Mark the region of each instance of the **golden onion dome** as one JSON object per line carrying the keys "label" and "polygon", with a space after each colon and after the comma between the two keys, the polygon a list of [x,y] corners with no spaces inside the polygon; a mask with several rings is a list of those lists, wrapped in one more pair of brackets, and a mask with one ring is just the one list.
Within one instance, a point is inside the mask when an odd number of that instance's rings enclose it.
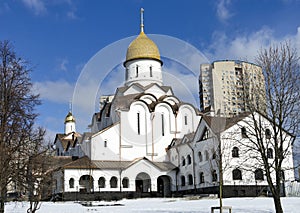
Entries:
{"label": "golden onion dome", "polygon": [[126,58],[126,62],[125,63],[128,61],[136,59],[153,59],[161,61],[160,60],[160,55],[159,50],[156,44],[150,39],[147,36],[142,30],[141,32],[136,39],[132,41],[127,50]]}
{"label": "golden onion dome", "polygon": [[66,117],[65,119],[65,123],[71,122],[75,122],[75,117],[71,114],[73,113],[69,112]]}

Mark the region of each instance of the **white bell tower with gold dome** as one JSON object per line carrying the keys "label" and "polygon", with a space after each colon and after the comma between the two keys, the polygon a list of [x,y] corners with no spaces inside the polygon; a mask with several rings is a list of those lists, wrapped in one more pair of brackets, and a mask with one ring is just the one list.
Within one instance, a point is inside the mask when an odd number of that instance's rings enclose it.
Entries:
{"label": "white bell tower with gold dome", "polygon": [[76,132],[75,118],[71,112],[70,110],[66,117],[64,122],[65,126],[65,133],[66,135],[73,132]]}
{"label": "white bell tower with gold dome", "polygon": [[142,85],[142,86],[146,86],[152,83],[156,83],[161,86],[163,85],[162,74],[162,62],[160,56],[159,50],[156,44],[150,39],[147,36],[144,32],[143,15],[144,10],[141,7],[141,31],[137,38],[133,41],[132,41],[127,50],[126,59],[124,63],[124,67],[126,68],[125,86],[129,86],[134,83],[138,83]]}

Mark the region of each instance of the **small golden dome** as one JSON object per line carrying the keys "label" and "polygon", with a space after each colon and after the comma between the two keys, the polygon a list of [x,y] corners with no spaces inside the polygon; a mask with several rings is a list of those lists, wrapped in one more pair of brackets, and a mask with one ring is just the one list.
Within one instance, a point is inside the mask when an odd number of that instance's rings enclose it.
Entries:
{"label": "small golden dome", "polygon": [[75,122],[75,117],[71,114],[73,113],[69,112],[66,117],[65,119],[65,123],[71,122]]}
{"label": "small golden dome", "polygon": [[126,62],[135,59],[155,59],[160,61],[160,55],[159,50],[156,44],[150,39],[149,39],[143,31],[142,30],[138,37],[134,40],[132,41],[127,50],[126,58]]}

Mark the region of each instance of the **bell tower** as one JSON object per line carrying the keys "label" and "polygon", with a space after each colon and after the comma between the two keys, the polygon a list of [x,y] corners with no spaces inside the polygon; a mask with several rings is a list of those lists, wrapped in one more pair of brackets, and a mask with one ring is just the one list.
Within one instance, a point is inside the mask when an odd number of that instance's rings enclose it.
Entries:
{"label": "bell tower", "polygon": [[66,135],[73,132],[76,132],[75,118],[72,114],[70,110],[66,117],[64,122],[65,126],[65,133]]}

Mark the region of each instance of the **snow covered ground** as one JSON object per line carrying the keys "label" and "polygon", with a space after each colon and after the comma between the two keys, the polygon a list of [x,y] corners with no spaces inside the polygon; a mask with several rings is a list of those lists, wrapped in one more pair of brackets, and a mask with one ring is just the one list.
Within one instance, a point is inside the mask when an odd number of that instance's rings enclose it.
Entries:
{"label": "snow covered ground", "polygon": [[[194,200],[183,198],[149,198],[145,199],[140,199],[124,200],[113,202],[93,202],[94,206],[86,207],[74,202],[58,202],[54,203],[50,202],[46,202],[42,203],[41,209],[37,212],[42,213],[84,213],[88,212],[91,213],[95,212],[116,213],[137,213],[141,212],[146,213],[197,213],[210,213],[210,206],[218,206],[218,199],[204,199]],[[228,198],[223,200],[225,206],[232,206],[232,213],[271,213],[275,212],[272,198]],[[300,213],[300,198],[288,197],[290,198],[282,198],[282,201],[285,213]],[[6,204],[5,212],[14,213],[25,213],[29,203],[23,202],[10,202]],[[118,205],[111,206],[115,204]]]}

